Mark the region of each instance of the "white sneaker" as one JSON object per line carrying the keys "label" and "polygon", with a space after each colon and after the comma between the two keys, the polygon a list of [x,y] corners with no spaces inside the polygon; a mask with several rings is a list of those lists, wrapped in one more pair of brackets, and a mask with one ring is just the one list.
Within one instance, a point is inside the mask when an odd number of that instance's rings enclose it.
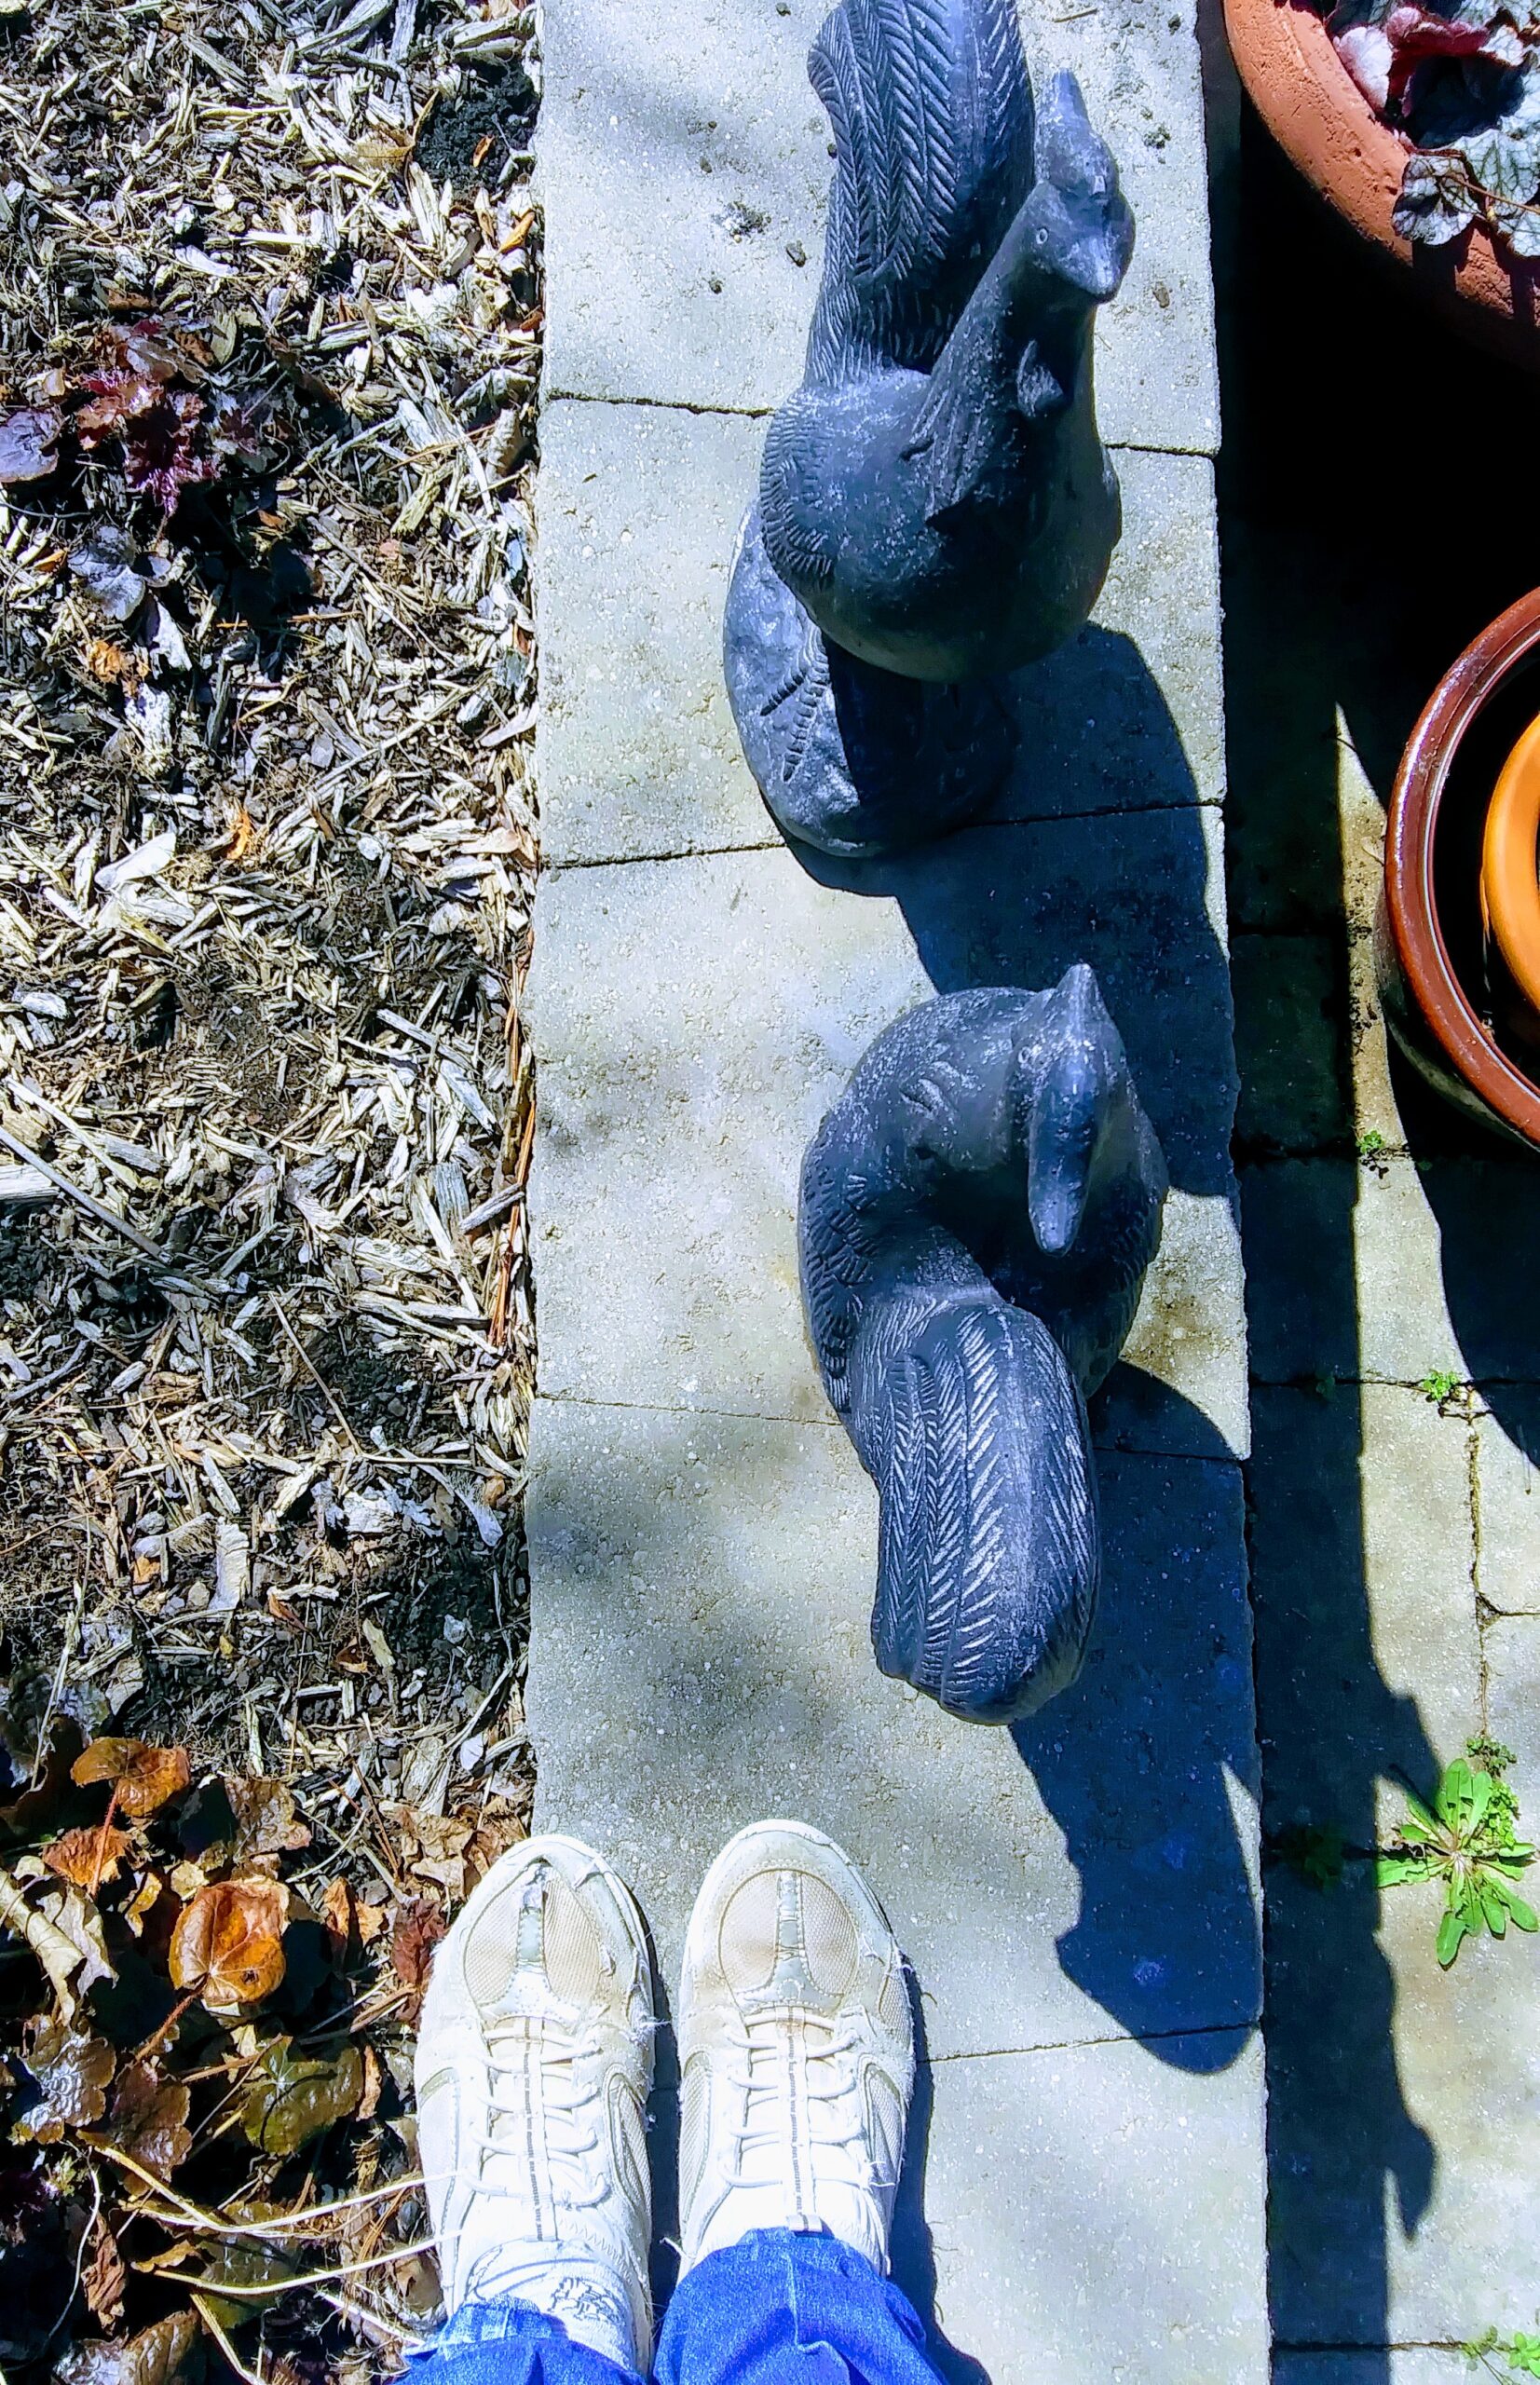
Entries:
{"label": "white sneaker", "polygon": [[887,2271],[889,2233],[914,2073],[913,2029],[900,1952],[882,1911],[848,1857],[830,1839],[802,1824],[770,1821],[740,1832],[713,1864],[698,1898],[686,1938],[677,2023],[682,2078],[680,2181],[682,2272],[756,2228],[826,2229]]}
{"label": "white sneaker", "polygon": [[647,2267],[650,2198],[644,2117],[653,2065],[653,1985],[641,1920],[628,1888],[598,1855],[570,1838],[543,1834],[507,1852],[481,1881],[436,1952],[423,2006],[416,2058],[419,2146],[447,2315],[466,2305],[518,2297],[561,2320],[570,2335],[626,2367],[647,2372],[652,2334]]}

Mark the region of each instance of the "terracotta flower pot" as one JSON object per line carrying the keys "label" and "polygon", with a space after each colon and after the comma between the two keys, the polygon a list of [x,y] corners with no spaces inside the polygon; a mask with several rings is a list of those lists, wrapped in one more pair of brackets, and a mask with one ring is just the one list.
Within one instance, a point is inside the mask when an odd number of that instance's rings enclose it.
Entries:
{"label": "terracotta flower pot", "polygon": [[1384,1016],[1408,1056],[1435,1086],[1467,1113],[1540,1150],[1540,1044],[1536,1044],[1532,1082],[1527,1053],[1515,1059],[1516,1038],[1506,1034],[1501,1049],[1482,1014],[1489,1005],[1494,957],[1487,935],[1481,898],[1483,847],[1492,793],[1520,738],[1540,713],[1540,593],[1538,588],[1511,606],[1472,643],[1440,680],[1409,741],[1397,772],[1387,825],[1383,897],[1376,948]]}
{"label": "terracotta flower pot", "polygon": [[1335,53],[1321,16],[1301,0],[1222,0],[1229,42],[1244,86],[1265,123],[1297,168],[1349,225],[1454,327],[1533,370],[1540,368],[1540,261],[1519,260],[1478,225],[1444,248],[1415,247],[1393,230],[1392,212],[1409,150],[1406,143],[1378,118]]}

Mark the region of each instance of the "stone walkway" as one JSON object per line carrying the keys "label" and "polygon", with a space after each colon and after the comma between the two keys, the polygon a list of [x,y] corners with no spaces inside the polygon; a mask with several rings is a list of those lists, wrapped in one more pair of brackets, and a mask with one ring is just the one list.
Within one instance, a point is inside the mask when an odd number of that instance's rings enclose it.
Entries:
{"label": "stone walkway", "polygon": [[[1367,1847],[1480,1730],[1512,1747],[1527,1835],[1540,1820],[1540,1285],[1533,1260],[1540,1168],[1453,1118],[1386,1049],[1371,957],[1386,802],[1401,746],[1438,674],[1482,624],[1535,581],[1540,514],[1536,491],[1409,511],[1393,424],[1413,387],[1418,422],[1473,425],[1533,408],[1534,389],[1449,341],[1329,237],[1254,125],[1216,214],[1235,227],[1234,279],[1224,285],[1226,448],[1221,482],[1234,987],[1243,1085],[1238,1127],[1254,1383],[1249,1525],[1267,1835],[1309,1823]],[[1278,1862],[1266,1871],[1271,2297],[1280,2385],[1454,2385],[1471,2375],[1457,2347],[1487,2330],[1534,2329],[1540,2306],[1540,1942],[1467,1944],[1448,1975],[1434,1960],[1438,1894],[1407,1887],[1378,1896],[1364,1864],[1349,1862],[1342,1887],[1321,1893]]]}
{"label": "stone walkway", "polygon": [[[1099,334],[1100,406],[1124,485],[1126,534],[1097,621],[1071,648],[1021,678],[1022,769],[996,820],[896,865],[809,875],[779,843],[741,760],[720,679],[719,622],[735,529],[753,487],[764,415],[796,380],[817,273],[828,132],[803,70],[825,0],[546,0],[543,143],[550,314],[541,470],[543,879],[530,996],[541,1116],[531,1193],[541,1354],[529,1504],[538,1821],[593,1836],[630,1875],[650,1917],[667,1987],[696,1884],[721,1840],[755,1816],[789,1811],[836,1832],[866,1868],[915,1966],[927,2053],[896,2255],[949,2374],[1007,2385],[1260,2385],[1267,2368],[1254,1733],[1241,1464],[1248,1442],[1242,1289],[1229,1145],[1235,1094],[1223,904],[1222,739],[1212,465],[1216,416],[1196,37],[1182,0],[1151,15],[1130,0],[1041,23],[1113,143],[1140,226],[1134,269]],[[866,1632],[875,1561],[875,1497],[820,1394],[797,1298],[794,1200],[803,1145],[874,1033],[932,988],[1050,982],[1077,956],[1097,967],[1173,1170],[1166,1242],[1124,1362],[1097,1408],[1108,1570],[1100,1626],[1082,1683],[1017,1734],[971,1730],[876,1675]]]}

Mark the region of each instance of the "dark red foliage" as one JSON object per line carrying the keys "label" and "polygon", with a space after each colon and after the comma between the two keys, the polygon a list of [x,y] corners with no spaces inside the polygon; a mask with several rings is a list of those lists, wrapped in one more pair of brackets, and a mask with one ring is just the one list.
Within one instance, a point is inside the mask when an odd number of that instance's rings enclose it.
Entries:
{"label": "dark red foliage", "polygon": [[109,437],[119,435],[126,424],[158,402],[159,386],[143,375],[114,371],[87,375],[80,386],[92,393],[89,401],[73,417],[74,427],[83,447],[89,451]]}
{"label": "dark red foliage", "polygon": [[200,398],[190,392],[163,390],[146,411],[135,416],[123,431],[125,478],[131,489],[156,497],[168,516],[175,511],[184,486],[216,478],[217,467],[211,457],[195,453],[194,436],[204,409]]}

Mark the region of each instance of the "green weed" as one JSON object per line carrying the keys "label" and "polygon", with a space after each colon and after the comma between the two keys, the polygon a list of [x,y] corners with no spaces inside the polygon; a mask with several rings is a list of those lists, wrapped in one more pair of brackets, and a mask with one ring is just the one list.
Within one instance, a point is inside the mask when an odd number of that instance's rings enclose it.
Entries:
{"label": "green weed", "polygon": [[[1501,2338],[1496,2328],[1491,2326],[1482,2337],[1462,2346],[1465,2356],[1472,2365],[1483,2367],[1492,2376],[1511,2378],[1540,2378],[1540,2334],[1517,2333],[1510,2338]],[[1506,2363],[1506,2371],[1493,2366],[1494,2359]]]}
{"label": "green weed", "polygon": [[1446,1969],[1454,1963],[1465,1939],[1486,1930],[1502,1940],[1510,1922],[1520,1931],[1534,1932],[1540,1926],[1535,1913],[1514,1888],[1536,1850],[1517,1836],[1518,1800],[1502,1774],[1512,1753],[1486,1740],[1469,1742],[1476,1765],[1461,1757],[1446,1767],[1431,1807],[1406,1790],[1408,1810],[1397,1825],[1395,1843],[1376,1858],[1376,1880],[1382,1888],[1435,1880],[1443,1886],[1446,1902],[1435,1944],[1438,1961]]}
{"label": "green weed", "polygon": [[1417,1387],[1430,1403],[1440,1406],[1454,1396],[1461,1387],[1461,1379],[1453,1371],[1435,1370],[1423,1378]]}

